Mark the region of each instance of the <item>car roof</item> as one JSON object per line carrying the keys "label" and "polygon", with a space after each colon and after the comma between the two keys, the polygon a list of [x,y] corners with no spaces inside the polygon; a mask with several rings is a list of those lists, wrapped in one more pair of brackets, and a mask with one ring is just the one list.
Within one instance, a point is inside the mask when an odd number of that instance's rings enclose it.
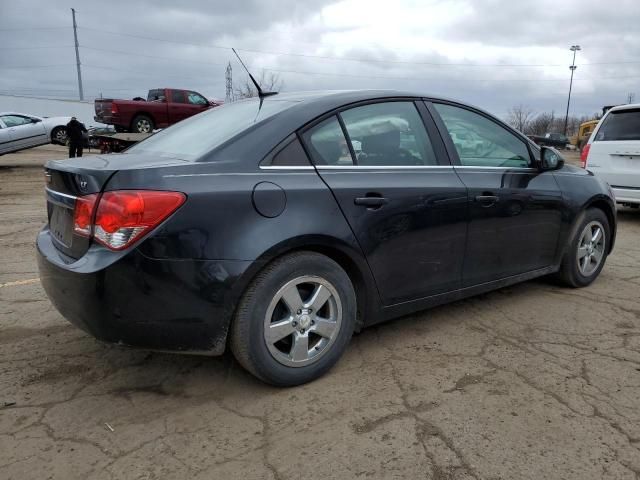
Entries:
{"label": "car roof", "polygon": [[613,111],[627,110],[636,109],[640,109],[640,103],[637,103],[633,104],[629,104],[616,106],[609,109],[607,113]]}

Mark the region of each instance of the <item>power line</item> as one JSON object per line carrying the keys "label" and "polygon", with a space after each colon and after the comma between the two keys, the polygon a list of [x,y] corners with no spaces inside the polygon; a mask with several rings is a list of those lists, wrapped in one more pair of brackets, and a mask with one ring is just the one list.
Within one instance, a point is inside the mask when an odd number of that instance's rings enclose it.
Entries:
{"label": "power line", "polygon": [[74,66],[76,64],[52,64],[48,65],[2,65],[1,67],[4,69],[29,69],[34,68],[36,69],[41,68],[64,67],[70,66]]}
{"label": "power line", "polygon": [[198,60],[193,60],[176,57],[172,57],[152,55],[123,51],[92,47],[81,45],[80,48],[87,50],[99,51],[100,52],[113,53],[127,56],[142,57],[156,59],[168,60],[207,65],[220,66],[224,66],[224,64],[219,63],[205,62]]}
{"label": "power line", "polygon": [[[351,61],[367,63],[397,64],[454,67],[497,67],[501,68],[520,67],[530,67],[534,68],[545,67],[566,67],[565,63],[552,64],[532,63],[534,64],[510,63],[479,63],[459,62],[455,63],[451,62],[430,62],[376,59],[368,59],[352,57],[342,57],[327,55],[319,55],[241,48],[236,48],[236,50],[249,53],[255,53],[282,56],[288,56],[299,57],[334,60],[339,61]],[[162,42],[183,45],[227,50],[231,50],[231,46],[207,44],[188,42],[148,36],[118,32],[90,27],[79,27],[80,29],[120,36],[142,39],[158,42]],[[605,62],[587,62],[579,64],[579,66],[596,65],[640,64],[640,60],[627,60],[629,61]]]}
{"label": "power line", "polygon": [[18,50],[47,49],[51,49],[64,48],[73,47],[73,45],[52,45],[50,46],[41,46],[19,47],[0,47],[0,50]]}
{"label": "power line", "polygon": [[22,27],[8,28],[4,28],[0,29],[0,31],[14,31],[35,30],[52,30],[63,29],[67,29],[70,27],[64,26],[35,26],[33,27]]}

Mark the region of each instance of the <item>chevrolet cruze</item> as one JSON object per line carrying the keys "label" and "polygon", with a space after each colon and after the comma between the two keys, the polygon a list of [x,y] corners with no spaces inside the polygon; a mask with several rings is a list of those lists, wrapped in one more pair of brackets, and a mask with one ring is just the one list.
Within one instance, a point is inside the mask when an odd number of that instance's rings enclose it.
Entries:
{"label": "chevrolet cruze", "polygon": [[[41,281],[51,301],[68,321],[104,341],[156,350],[218,355],[229,348],[245,368],[264,381],[283,387],[316,379],[339,360],[355,331],[388,319],[551,273],[571,288],[589,285],[599,274],[615,242],[616,208],[609,186],[590,172],[567,165],[555,150],[534,145],[526,137],[485,112],[455,101],[391,91],[348,91],[278,95],[235,102],[197,115],[150,137],[124,153],[48,162],[45,169],[48,223],[37,237]],[[464,146],[465,137],[476,143]]]}

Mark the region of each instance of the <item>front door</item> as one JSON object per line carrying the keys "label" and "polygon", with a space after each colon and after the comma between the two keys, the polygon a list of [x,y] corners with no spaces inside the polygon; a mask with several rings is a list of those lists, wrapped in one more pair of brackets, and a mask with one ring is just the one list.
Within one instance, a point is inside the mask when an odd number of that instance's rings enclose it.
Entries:
{"label": "front door", "polygon": [[[434,102],[432,112],[440,117],[436,119],[449,146],[457,174],[468,189],[469,219],[468,235],[463,274],[463,286],[471,286],[551,266],[555,261],[562,219],[563,198],[552,172],[541,172],[535,167],[528,144],[519,135],[485,115],[458,105]],[[461,138],[469,139],[470,145],[460,142]],[[454,136],[458,141],[449,140]]]}
{"label": "front door", "polygon": [[443,145],[425,108],[410,101],[387,101],[353,107],[326,119],[303,133],[303,138],[319,174],[331,189],[363,250],[376,281],[383,304],[392,305],[460,288],[466,232],[466,189],[448,162]]}

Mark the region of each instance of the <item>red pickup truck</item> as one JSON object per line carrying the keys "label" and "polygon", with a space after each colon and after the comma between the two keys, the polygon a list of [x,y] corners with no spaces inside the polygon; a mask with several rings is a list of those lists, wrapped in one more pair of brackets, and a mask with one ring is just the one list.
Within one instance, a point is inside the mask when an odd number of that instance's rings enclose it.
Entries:
{"label": "red pickup truck", "polygon": [[149,90],[146,102],[143,98],[132,100],[110,99],[96,99],[94,120],[101,123],[114,125],[117,132],[125,132],[150,133],[157,128],[163,128],[176,123],[184,119],[221,104],[217,102],[207,100],[204,96],[194,91],[177,89],[164,88]]}

